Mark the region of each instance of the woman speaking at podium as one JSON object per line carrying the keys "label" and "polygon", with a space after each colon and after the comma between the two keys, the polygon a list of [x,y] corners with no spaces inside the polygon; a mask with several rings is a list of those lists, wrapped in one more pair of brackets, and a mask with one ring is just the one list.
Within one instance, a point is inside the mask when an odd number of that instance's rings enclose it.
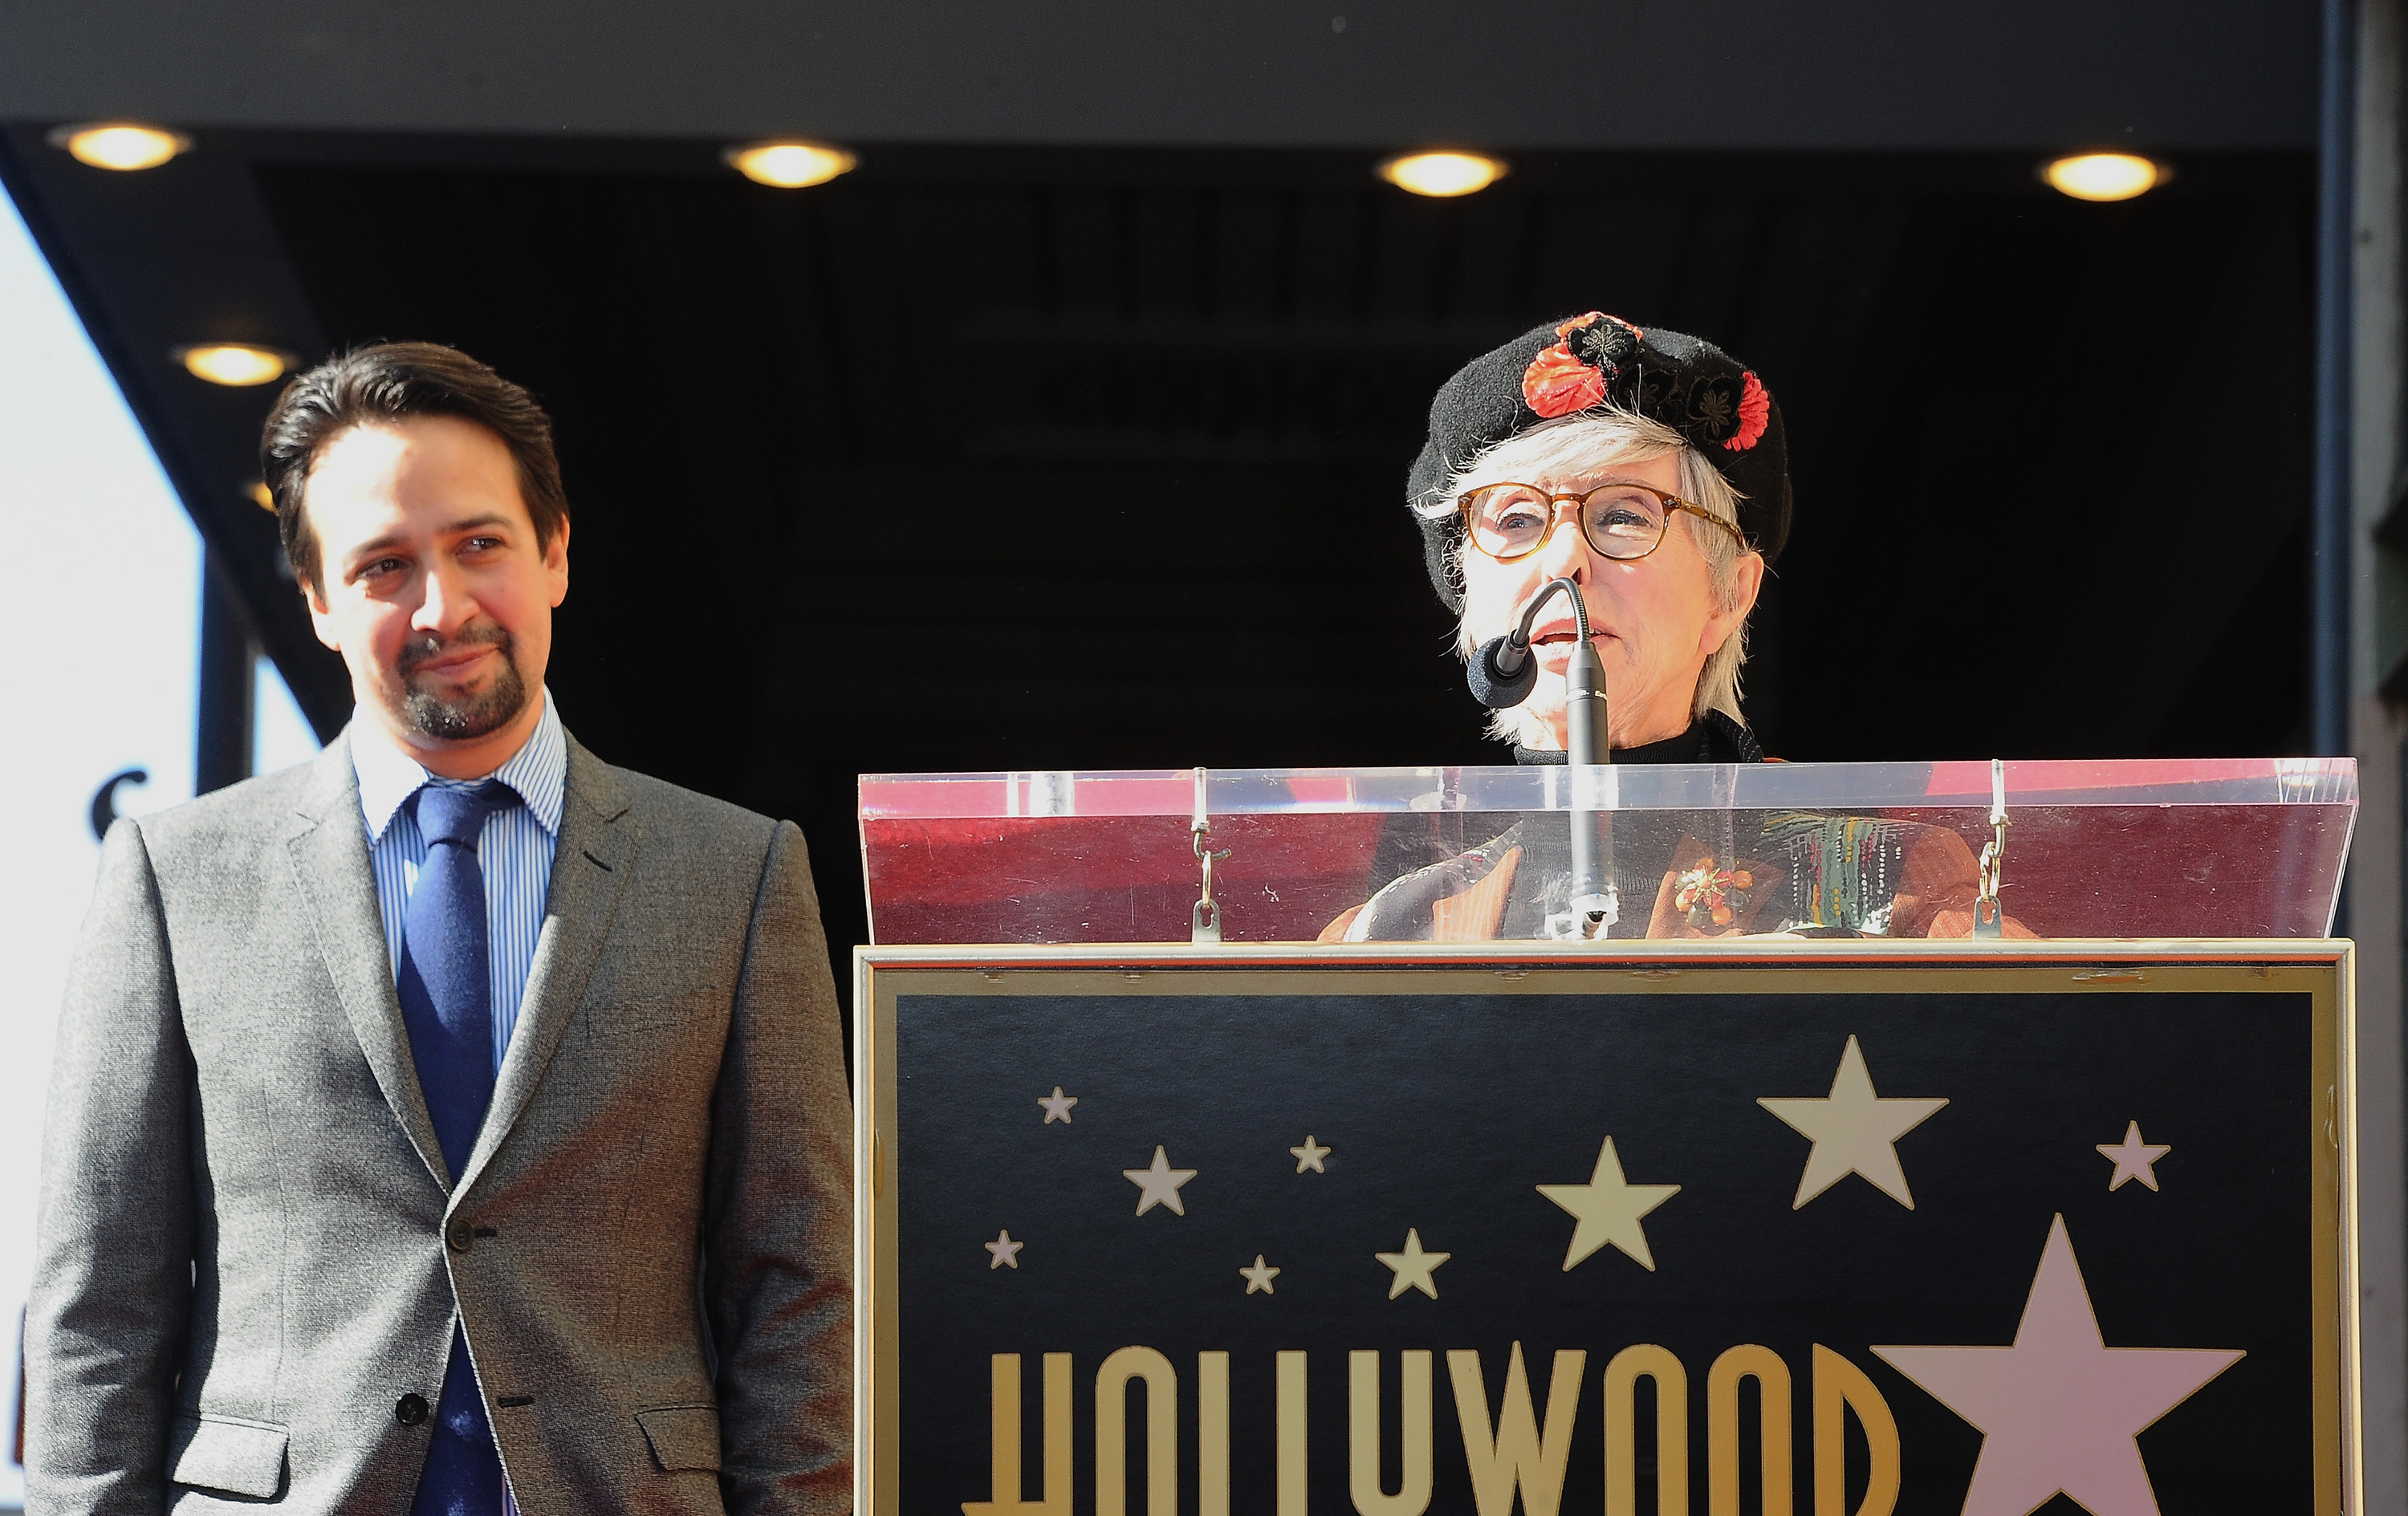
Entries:
{"label": "woman speaking at podium", "polygon": [[[1534,598],[1558,578],[1577,585],[1603,676],[1613,764],[1755,764],[1765,760],[1740,707],[1747,623],[1767,568],[1785,544],[1793,510],[1781,409],[1760,377],[1707,341],[1594,311],[1543,325],[1469,363],[1440,390],[1407,488],[1433,588],[1460,619],[1460,654],[1515,630]],[[1528,814],[1495,837],[1465,836],[1484,818],[1457,812],[1405,817],[1383,837],[1374,894],[1323,933],[1326,940],[1469,940],[1579,935],[1687,937],[1781,930],[1823,935],[1965,936],[1978,880],[1970,850],[1954,832],[1913,823],[1823,814],[1621,811],[1611,819],[1614,921],[1575,925],[1569,835],[1561,813]],[[1567,674],[1581,618],[1560,593],[1529,622],[1537,681],[1526,700],[1494,714],[1490,730],[1526,765],[1567,761]]]}

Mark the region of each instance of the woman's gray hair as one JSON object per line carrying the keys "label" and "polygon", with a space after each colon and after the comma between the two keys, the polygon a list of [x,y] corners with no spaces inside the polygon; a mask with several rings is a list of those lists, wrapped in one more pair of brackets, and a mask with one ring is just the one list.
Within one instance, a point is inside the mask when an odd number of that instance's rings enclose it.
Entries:
{"label": "woman's gray hair", "polygon": [[[1458,496],[1482,483],[1575,476],[1618,463],[1640,464],[1676,454],[1682,497],[1737,528],[1739,494],[1714,465],[1669,425],[1617,408],[1601,408],[1542,422],[1486,449],[1452,473],[1440,499],[1416,507],[1417,513],[1439,518],[1455,514]],[[1717,709],[1744,727],[1739,677],[1746,657],[1746,626],[1743,621],[1702,666],[1692,705],[1692,718]],[[1736,609],[1739,583],[1737,566],[1745,551],[1735,535],[1693,528],[1691,538],[1708,566],[1710,585],[1725,610]],[[1522,736],[1515,711],[1496,712],[1491,734],[1509,740]],[[1474,646],[1469,627],[1458,625],[1457,654],[1468,657]],[[1459,541],[1455,551],[1458,576],[1469,543]]]}

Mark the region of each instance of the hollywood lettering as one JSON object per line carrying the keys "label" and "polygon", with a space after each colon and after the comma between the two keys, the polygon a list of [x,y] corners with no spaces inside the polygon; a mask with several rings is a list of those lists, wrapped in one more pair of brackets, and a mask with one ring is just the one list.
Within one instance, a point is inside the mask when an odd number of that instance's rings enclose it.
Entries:
{"label": "hollywood lettering", "polygon": [[[1585,1350],[1556,1351],[1543,1401],[1534,1399],[1520,1342],[1509,1351],[1501,1395],[1493,1404],[1480,1352],[1457,1349],[1442,1355],[1478,1516],[1512,1516],[1517,1492],[1525,1516],[1557,1516],[1574,1435],[1590,1380]],[[1433,1502],[1437,1352],[1420,1349],[1391,1354],[1357,1350],[1345,1355],[1350,1404],[1344,1440],[1351,1504],[1358,1516],[1424,1516]],[[1182,1384],[1178,1365],[1153,1347],[1125,1346],[1105,1357],[1093,1375],[1094,1516],[1128,1516],[1131,1437],[1143,1438],[1143,1516],[1179,1516]],[[1808,1377],[1813,1516],[1889,1516],[1900,1487],[1899,1436],[1891,1409],[1869,1376],[1842,1353],[1814,1344]],[[1660,1516],[1688,1512],[1692,1397],[1687,1368],[1667,1347],[1639,1343],[1613,1353],[1601,1371],[1606,1516],[1637,1516],[1641,1509],[1639,1383],[1649,1380],[1656,1399],[1654,1509]],[[1750,1507],[1770,1513],[1793,1511],[1793,1371],[1770,1348],[1747,1343],[1726,1350],[1708,1366],[1703,1388],[1708,1513],[1734,1516],[1742,1509],[1742,1381],[1756,1380],[1760,1488]],[[991,1487],[987,1499],[961,1501],[962,1516],[1073,1516],[1074,1355],[1042,1354],[1039,1495],[1028,1495],[1023,1465],[1023,1355],[991,1356]],[[1197,1352],[1194,1377],[1197,1516],[1230,1516],[1230,1353]],[[1289,1350],[1276,1353],[1276,1516],[1308,1516],[1308,1473],[1315,1453],[1306,1407],[1312,1355]],[[1856,1509],[1846,1509],[1845,1425],[1855,1421],[1871,1463]],[[1401,1434],[1399,1467],[1383,1468],[1383,1437],[1393,1416]],[[1142,1427],[1129,1426],[1132,1388],[1141,1393]],[[1243,1506],[1261,1509],[1261,1492],[1246,1492]]]}

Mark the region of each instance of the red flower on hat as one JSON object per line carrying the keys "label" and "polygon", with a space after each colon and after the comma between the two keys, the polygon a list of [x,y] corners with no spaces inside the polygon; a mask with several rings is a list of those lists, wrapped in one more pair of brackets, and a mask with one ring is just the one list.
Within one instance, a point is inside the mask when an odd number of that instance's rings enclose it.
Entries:
{"label": "red flower on hat", "polygon": [[1758,441],[1770,423],[1770,395],[1751,370],[1742,374],[1743,389],[1739,408],[1740,427],[1736,435],[1725,441],[1722,445],[1732,451],[1745,451]]}
{"label": "red flower on hat", "polygon": [[1563,340],[1539,352],[1526,368],[1523,381],[1524,400],[1541,419],[1552,419],[1600,405],[1605,399],[1607,382],[1619,376],[1621,361],[1634,353],[1643,334],[1629,322],[1592,310],[1560,323],[1555,330]]}
{"label": "red flower on hat", "polygon": [[1602,373],[1573,355],[1566,343],[1559,342],[1539,352],[1527,366],[1522,381],[1523,395],[1530,409],[1545,420],[1556,418],[1598,405],[1605,398],[1605,382]]}

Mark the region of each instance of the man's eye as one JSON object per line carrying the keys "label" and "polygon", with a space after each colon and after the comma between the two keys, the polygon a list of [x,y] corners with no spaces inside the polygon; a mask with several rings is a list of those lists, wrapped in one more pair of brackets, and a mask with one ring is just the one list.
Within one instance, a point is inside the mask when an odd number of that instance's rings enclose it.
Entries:
{"label": "man's eye", "polygon": [[398,558],[386,558],[370,562],[359,570],[359,577],[366,579],[380,578],[401,570],[404,565]]}

